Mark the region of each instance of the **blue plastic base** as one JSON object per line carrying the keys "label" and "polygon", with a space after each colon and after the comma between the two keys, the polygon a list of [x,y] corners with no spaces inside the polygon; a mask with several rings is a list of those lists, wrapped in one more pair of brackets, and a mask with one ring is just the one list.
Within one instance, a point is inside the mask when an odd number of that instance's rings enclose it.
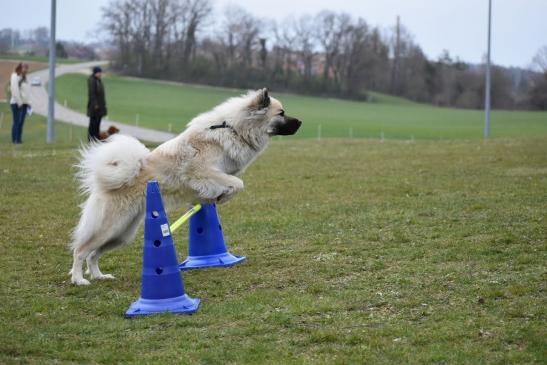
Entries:
{"label": "blue plastic base", "polygon": [[200,299],[196,298],[192,298],[185,294],[185,295],[173,298],[163,299],[146,299],[140,298],[132,304],[126,312],[124,317],[129,318],[138,316],[162,313],[167,312],[178,314],[192,314],[198,311],[200,303]]}
{"label": "blue plastic base", "polygon": [[199,256],[188,256],[186,260],[179,265],[179,269],[182,271],[186,270],[207,268],[220,267],[230,267],[240,263],[246,260],[246,256],[237,256],[233,255],[228,252],[223,253],[215,255]]}

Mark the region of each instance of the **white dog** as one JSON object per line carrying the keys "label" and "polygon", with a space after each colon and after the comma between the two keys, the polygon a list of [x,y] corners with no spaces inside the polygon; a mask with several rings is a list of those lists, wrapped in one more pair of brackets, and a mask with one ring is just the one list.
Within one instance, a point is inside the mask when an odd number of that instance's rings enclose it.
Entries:
{"label": "white dog", "polygon": [[242,180],[237,177],[265,148],[271,137],[275,135],[293,135],[301,125],[300,120],[286,116],[280,102],[268,95],[267,88],[235,98],[232,98],[210,111],[198,116],[191,121],[184,132],[151,151],[134,138],[116,134],[103,143],[97,142],[82,150],[79,175],[82,192],[89,195],[82,207],[81,218],[74,232],[71,247],[73,251],[72,282],[77,285],[89,285],[82,272],[83,261],[86,260],[91,277],[95,279],[108,279],[114,276],[100,272],[98,261],[103,252],[132,241],[144,214],[145,192],[147,181],[157,180],[169,204],[224,203],[244,188]]}

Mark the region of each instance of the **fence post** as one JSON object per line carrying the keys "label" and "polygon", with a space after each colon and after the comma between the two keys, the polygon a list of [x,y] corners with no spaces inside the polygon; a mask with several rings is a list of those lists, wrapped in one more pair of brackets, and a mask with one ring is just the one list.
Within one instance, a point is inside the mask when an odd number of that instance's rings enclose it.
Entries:
{"label": "fence post", "polygon": [[319,124],[317,130],[317,140],[319,141],[321,140],[322,130],[322,126],[323,125]]}

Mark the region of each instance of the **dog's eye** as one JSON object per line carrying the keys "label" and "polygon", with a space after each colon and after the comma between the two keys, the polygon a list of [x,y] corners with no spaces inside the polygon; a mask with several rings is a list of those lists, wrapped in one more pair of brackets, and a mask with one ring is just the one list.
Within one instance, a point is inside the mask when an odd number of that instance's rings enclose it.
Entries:
{"label": "dog's eye", "polygon": [[277,115],[282,116],[286,115],[285,114],[285,111],[284,110],[280,110],[282,111]]}

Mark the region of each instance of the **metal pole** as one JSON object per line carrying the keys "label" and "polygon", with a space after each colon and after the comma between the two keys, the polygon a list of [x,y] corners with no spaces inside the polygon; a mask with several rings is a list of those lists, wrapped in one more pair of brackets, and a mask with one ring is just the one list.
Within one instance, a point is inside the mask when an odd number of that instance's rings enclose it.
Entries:
{"label": "metal pole", "polygon": [[49,70],[48,93],[48,112],[47,135],[47,143],[53,143],[54,139],[54,110],[55,88],[55,75],[56,53],[56,0],[51,0],[51,14],[50,33],[49,56]]}
{"label": "metal pole", "polygon": [[320,141],[321,139],[322,131],[322,127],[320,123],[317,128],[317,141]]}
{"label": "metal pole", "polygon": [[491,65],[491,12],[492,2],[493,1],[489,0],[488,9],[488,15],[487,48],[486,70],[485,83],[485,117],[484,134],[484,138],[489,138],[490,134],[490,122],[491,100],[491,70],[490,72]]}

